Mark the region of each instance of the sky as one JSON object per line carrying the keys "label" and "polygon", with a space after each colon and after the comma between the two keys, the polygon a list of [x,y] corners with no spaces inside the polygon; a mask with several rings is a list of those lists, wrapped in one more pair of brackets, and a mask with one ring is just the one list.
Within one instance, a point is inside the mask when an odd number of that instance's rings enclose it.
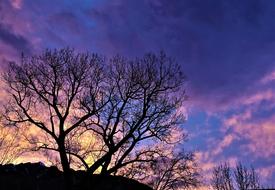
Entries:
{"label": "sky", "polygon": [[186,88],[189,98],[186,104],[187,114],[187,121],[183,127],[189,134],[185,149],[196,150],[196,155],[199,160],[204,171],[208,171],[217,164],[226,161],[233,165],[239,161],[255,167],[265,182],[269,184],[275,180],[275,47],[275,1],[271,0],[260,1],[256,0],[140,0],[64,0],[57,1],[38,0],[0,0],[0,63],[3,68],[10,61],[17,61],[23,51],[27,55],[38,53],[47,48],[53,48],[72,47],[79,51],[91,51],[110,56],[118,53],[128,57],[140,56],[147,52],[157,52],[163,50],[173,57],[181,64],[188,79]]}

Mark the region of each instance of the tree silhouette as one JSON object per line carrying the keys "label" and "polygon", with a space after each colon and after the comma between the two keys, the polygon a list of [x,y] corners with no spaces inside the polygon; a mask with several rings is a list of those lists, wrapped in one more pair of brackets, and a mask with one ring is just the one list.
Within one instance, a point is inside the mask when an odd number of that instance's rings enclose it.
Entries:
{"label": "tree silhouette", "polygon": [[24,153],[24,150],[22,146],[19,142],[20,139],[19,130],[16,128],[5,127],[1,126],[0,129],[0,164],[2,165],[9,164],[15,161],[18,157]]}
{"label": "tree silhouette", "polygon": [[10,125],[15,125],[19,127],[23,125],[28,126],[35,126],[51,137],[55,141],[56,145],[54,148],[58,150],[66,181],[71,181],[70,168],[66,150],[66,137],[75,129],[79,127],[86,120],[92,116],[106,104],[106,97],[102,95],[101,83],[102,77],[100,64],[102,60],[99,56],[86,54],[75,54],[71,49],[63,49],[61,50],[46,50],[42,55],[29,58],[22,57],[22,64],[10,63],[9,68],[4,75],[5,82],[8,86],[8,92],[11,96],[10,101],[5,106],[5,112],[4,116]]}
{"label": "tree silhouette", "polygon": [[235,179],[238,189],[242,190],[251,189],[259,189],[260,187],[259,178],[253,167],[252,167],[249,169],[244,166],[240,163],[238,163],[234,171],[234,175]]}
{"label": "tree silhouette", "polygon": [[149,154],[155,154],[157,151],[148,147],[144,148],[140,142],[147,142],[149,145],[152,140],[169,142],[172,130],[184,121],[183,115],[177,111],[185,97],[184,91],[180,92],[184,78],[179,67],[175,65],[172,59],[168,58],[163,54],[158,57],[152,54],[148,54],[141,59],[137,59],[133,61],[128,61],[122,57],[117,56],[112,59],[109,65],[109,70],[107,74],[108,82],[107,91],[112,93],[110,100],[104,108],[90,124],[89,122],[87,129],[93,131],[97,138],[102,140],[104,146],[102,147],[103,153],[88,170],[93,173],[100,166],[102,166],[101,173],[109,174],[117,172],[119,168],[124,167],[134,162],[144,162],[144,157]]}
{"label": "tree silhouette", "polygon": [[258,175],[252,166],[250,169],[246,167],[241,163],[238,163],[232,170],[227,163],[224,163],[214,168],[213,172],[212,183],[212,187],[217,190],[232,190],[236,189],[240,190],[255,189],[260,189],[260,184]]}
{"label": "tree silhouette", "polygon": [[194,159],[193,154],[184,153],[180,152],[182,153],[178,153],[175,155],[169,155],[160,157],[154,165],[153,163],[151,178],[149,175],[150,182],[153,189],[158,190],[182,189],[187,189],[191,187],[195,187],[199,185],[197,169],[194,163]]}
{"label": "tree silhouette", "polygon": [[[163,52],[158,55],[150,53],[141,58],[129,60],[121,56],[115,56],[109,60],[96,54],[84,53],[76,53],[71,49],[63,49],[59,50],[47,50],[40,55],[29,57],[23,57],[20,64],[10,63],[9,68],[4,72],[4,77],[11,100],[6,104],[4,114],[7,124],[23,128],[35,128],[40,130],[44,136],[42,140],[37,137],[30,137],[29,141],[36,145],[37,150],[44,149],[58,152],[63,171],[67,182],[71,181],[70,163],[76,160],[90,173],[98,172],[104,175],[120,173],[119,170],[135,163],[153,162],[159,153],[152,145],[159,143],[173,143],[173,134],[179,130],[178,126],[184,122],[184,116],[180,109],[186,97],[183,87],[185,78],[180,68],[173,59],[166,56]],[[90,139],[94,142],[87,143]],[[85,142],[85,147],[81,143]]]}
{"label": "tree silhouette", "polygon": [[118,174],[130,178],[135,179],[149,185],[156,190],[181,189],[186,189],[196,187],[200,184],[199,178],[198,167],[194,159],[194,156],[192,152],[186,152],[182,149],[178,150],[174,145],[169,144],[169,145],[154,146],[154,148],[158,154],[152,155],[146,160],[152,160],[152,162],[137,162],[133,163],[127,167],[122,169]]}
{"label": "tree silhouette", "polygon": [[217,190],[233,190],[233,184],[231,171],[229,165],[226,163],[224,163],[214,168],[213,172],[212,181],[212,187]]}

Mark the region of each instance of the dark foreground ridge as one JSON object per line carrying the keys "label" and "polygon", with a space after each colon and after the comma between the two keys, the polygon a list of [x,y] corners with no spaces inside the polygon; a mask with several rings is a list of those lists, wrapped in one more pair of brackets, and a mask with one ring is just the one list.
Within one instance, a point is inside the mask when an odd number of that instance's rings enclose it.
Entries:
{"label": "dark foreground ridge", "polygon": [[[5,165],[0,165],[0,189],[3,190],[65,190],[62,172],[55,167],[47,167],[40,163],[27,163],[23,164],[15,165],[11,164]],[[119,176],[110,176],[92,175],[87,178],[85,172],[81,171],[74,171],[73,174],[74,185],[73,189],[86,190],[148,190],[152,190],[151,188],[134,180]]]}

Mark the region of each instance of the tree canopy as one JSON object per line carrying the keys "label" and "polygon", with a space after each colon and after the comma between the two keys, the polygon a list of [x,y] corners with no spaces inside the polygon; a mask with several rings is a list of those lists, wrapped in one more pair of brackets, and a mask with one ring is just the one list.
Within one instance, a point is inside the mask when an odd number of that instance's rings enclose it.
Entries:
{"label": "tree canopy", "polygon": [[[87,53],[78,53],[71,49],[67,48],[58,50],[46,50],[42,54],[29,57],[23,56],[21,63],[10,63],[8,69],[3,73],[10,99],[5,106],[4,116],[6,125],[22,128],[35,128],[42,132],[40,136],[30,136],[26,138],[38,150],[52,151],[58,153],[66,179],[70,180],[70,170],[73,164],[77,164],[91,173],[100,173],[104,175],[128,173],[126,168],[138,163],[154,163],[159,156],[167,150],[158,145],[174,144],[183,140],[185,135],[180,126],[186,120],[181,108],[186,98],[184,87],[186,78],[180,66],[163,52],[156,54],[152,53],[146,54],[142,58],[128,59],[119,55],[114,56],[110,59],[97,54]],[[191,161],[191,156],[180,156]]]}

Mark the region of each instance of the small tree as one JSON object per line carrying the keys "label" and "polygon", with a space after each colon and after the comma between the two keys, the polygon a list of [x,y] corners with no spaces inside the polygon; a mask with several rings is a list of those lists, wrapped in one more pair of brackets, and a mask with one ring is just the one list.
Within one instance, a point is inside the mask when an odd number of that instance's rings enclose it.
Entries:
{"label": "small tree", "polygon": [[156,190],[181,189],[186,189],[193,188],[199,185],[200,181],[199,180],[198,168],[194,159],[194,155],[190,152],[185,152],[182,148],[181,144],[179,149],[175,147],[179,145],[171,144],[159,144],[152,147],[153,151],[146,155],[147,157],[144,158],[145,162],[134,162],[126,168],[121,169],[118,175],[122,175],[130,178],[135,179],[149,185]]}
{"label": "small tree", "polygon": [[234,171],[234,176],[236,184],[238,189],[242,190],[251,189],[260,189],[259,178],[253,167],[252,167],[249,169],[244,166],[240,163],[239,162]]}
{"label": "small tree", "polygon": [[212,187],[217,190],[231,190],[235,189],[233,187],[232,176],[230,168],[228,164],[226,163],[224,163],[214,168],[213,172],[212,181]]}
{"label": "small tree", "polygon": [[[222,190],[229,189],[227,190],[236,189],[240,190],[255,189],[259,189],[260,187],[259,177],[253,167],[249,169],[244,166],[240,163],[237,164],[233,170],[233,172],[230,170],[232,170],[227,163],[219,165],[215,169],[214,167],[213,173],[212,184],[213,188],[218,190]],[[232,173],[234,174],[232,178]]]}
{"label": "small tree", "polygon": [[20,138],[19,131],[17,128],[12,128],[0,126],[0,164],[3,165],[11,163],[15,161],[24,151],[23,147],[19,143]]}
{"label": "small tree", "polygon": [[153,174],[150,178],[150,182],[153,189],[160,190],[189,189],[187,188],[195,187],[199,184],[198,177],[197,169],[195,165],[194,164],[193,155],[188,153],[183,153],[183,152],[175,155],[165,156],[159,158],[156,162],[151,169]]}

